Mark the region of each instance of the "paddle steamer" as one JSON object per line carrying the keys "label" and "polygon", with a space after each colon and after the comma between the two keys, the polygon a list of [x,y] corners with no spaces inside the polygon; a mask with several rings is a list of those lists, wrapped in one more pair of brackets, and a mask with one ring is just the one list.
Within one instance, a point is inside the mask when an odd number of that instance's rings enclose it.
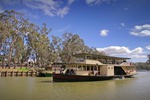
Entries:
{"label": "paddle steamer", "polygon": [[130,58],[115,57],[111,56],[97,55],[93,54],[82,53],[74,55],[75,57],[75,62],[73,63],[69,63],[65,64],[66,67],[64,71],[60,70],[60,73],[53,73],[53,81],[57,82],[58,81],[67,81],[71,82],[78,81],[93,81],[108,80],[116,78],[129,77],[131,77],[136,74],[136,67],[131,63],[126,61],[130,59]]}

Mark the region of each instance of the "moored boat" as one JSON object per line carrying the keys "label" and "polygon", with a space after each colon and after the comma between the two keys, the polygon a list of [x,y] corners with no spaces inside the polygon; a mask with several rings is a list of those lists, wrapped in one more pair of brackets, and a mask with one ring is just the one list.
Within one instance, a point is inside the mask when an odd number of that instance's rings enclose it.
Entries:
{"label": "moored boat", "polygon": [[45,72],[40,72],[38,76],[39,77],[52,77],[53,73],[51,72],[43,71]]}
{"label": "moored boat", "polygon": [[78,75],[73,75],[59,74],[53,74],[53,81],[58,82],[66,82],[64,81],[69,82],[75,82],[88,81],[98,81],[105,80],[109,80],[114,78],[114,76],[92,76]]}
{"label": "moored boat", "polygon": [[136,74],[136,67],[131,63],[127,62],[128,58],[129,59],[131,58],[113,57],[111,56],[97,55],[82,53],[83,54],[79,54],[73,55],[76,57],[76,61],[73,63],[69,63],[65,64],[66,68],[64,71],[61,71],[60,69],[60,73],[53,73],[53,81],[57,82],[58,81],[95,81],[108,80],[116,78],[129,77],[131,77]]}

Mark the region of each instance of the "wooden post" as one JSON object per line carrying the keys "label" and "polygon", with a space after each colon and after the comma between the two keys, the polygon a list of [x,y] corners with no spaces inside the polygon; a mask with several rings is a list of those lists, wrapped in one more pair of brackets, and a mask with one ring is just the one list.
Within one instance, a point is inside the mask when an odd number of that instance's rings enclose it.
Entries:
{"label": "wooden post", "polygon": [[3,73],[4,72],[1,72],[1,78]]}
{"label": "wooden post", "polygon": [[6,74],[4,76],[6,77],[7,76],[7,72],[6,70],[4,74]]}
{"label": "wooden post", "polygon": [[31,71],[31,76],[33,76],[33,71]]}
{"label": "wooden post", "polygon": [[21,76],[23,76],[23,71],[19,73],[21,73]]}
{"label": "wooden post", "polygon": [[28,70],[26,73],[26,76],[28,76]]}
{"label": "wooden post", "polygon": [[16,73],[16,76],[18,76],[18,70]]}
{"label": "wooden post", "polygon": [[10,76],[13,76],[13,71],[11,71],[10,74]]}
{"label": "wooden post", "polygon": [[39,73],[37,72],[39,71],[36,71],[36,75],[37,77]]}

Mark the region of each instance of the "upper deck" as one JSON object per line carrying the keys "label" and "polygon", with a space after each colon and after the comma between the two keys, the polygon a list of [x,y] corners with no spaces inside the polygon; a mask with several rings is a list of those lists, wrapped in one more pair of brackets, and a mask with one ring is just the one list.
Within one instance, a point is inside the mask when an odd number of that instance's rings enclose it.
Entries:
{"label": "upper deck", "polygon": [[77,63],[86,61],[87,60],[94,60],[98,61],[103,64],[121,64],[127,62],[127,60],[131,59],[130,58],[116,57],[112,56],[100,55],[91,54],[85,53],[81,53],[73,55],[75,56],[76,60]]}

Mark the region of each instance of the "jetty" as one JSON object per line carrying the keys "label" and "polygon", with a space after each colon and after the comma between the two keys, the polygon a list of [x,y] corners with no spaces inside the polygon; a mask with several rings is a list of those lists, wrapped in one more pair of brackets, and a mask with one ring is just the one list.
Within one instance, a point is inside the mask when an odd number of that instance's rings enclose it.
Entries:
{"label": "jetty", "polygon": [[13,67],[7,68],[9,67],[0,67],[0,77],[3,77],[12,76],[10,77],[15,76],[38,76],[39,74],[39,72],[37,71],[31,70],[27,70],[25,71],[20,69],[24,69],[21,67],[16,67],[18,68]]}

